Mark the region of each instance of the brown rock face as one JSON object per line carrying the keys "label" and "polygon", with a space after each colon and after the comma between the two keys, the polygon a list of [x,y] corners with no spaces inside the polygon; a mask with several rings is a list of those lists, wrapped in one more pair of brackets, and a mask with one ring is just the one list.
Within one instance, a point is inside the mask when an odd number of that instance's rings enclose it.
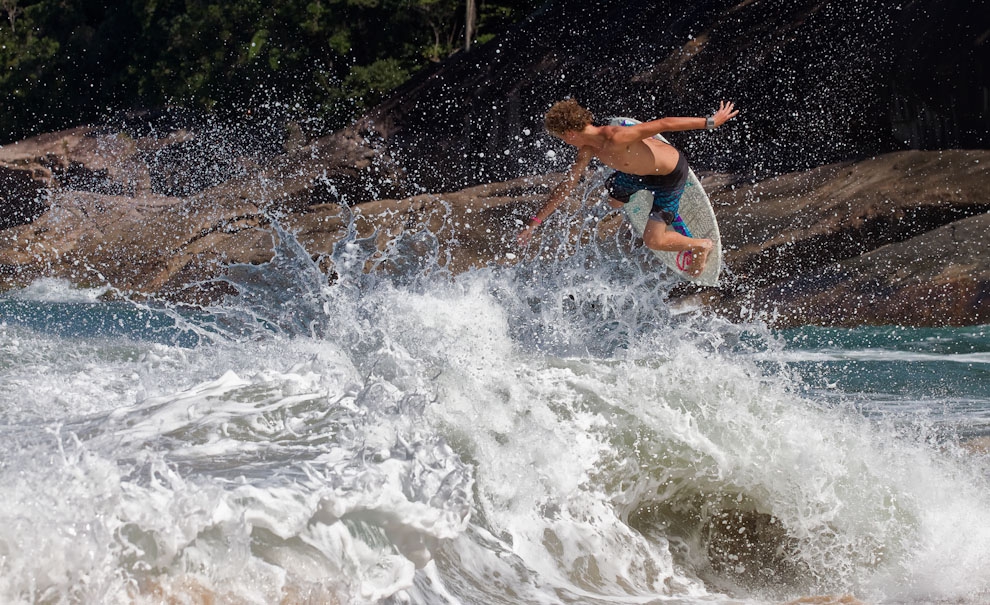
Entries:
{"label": "brown rock face", "polygon": [[[960,326],[990,323],[990,261],[987,254],[990,244],[990,214],[985,213],[957,221],[905,241],[886,245],[857,257],[833,262],[813,273],[796,276],[745,294],[747,313],[760,312],[774,318],[773,323],[779,326],[814,324],[845,326],[895,324],[921,326]],[[733,300],[737,311],[740,300]]]}
{"label": "brown rock face", "polygon": [[337,134],[334,144],[297,148],[272,158],[231,151],[220,134],[182,128],[156,128],[140,136],[104,128],[84,127],[48,134],[0,147],[0,286],[21,286],[41,276],[63,277],[79,284],[110,284],[124,292],[156,293],[179,300],[199,300],[212,295],[197,282],[216,275],[230,262],[258,263],[272,257],[271,218],[321,205],[343,206],[354,199],[347,186],[330,183],[329,174],[339,181],[373,166],[376,151],[357,131]]}
{"label": "brown rock face", "polygon": [[456,272],[504,259],[507,252],[514,250],[515,220],[543,201],[558,177],[552,175],[481,186],[458,192],[439,195],[425,194],[401,200],[381,200],[354,206],[323,201],[318,185],[325,165],[310,157],[289,176],[275,181],[264,171],[185,198],[165,196],[148,191],[128,197],[53,187],[48,193],[49,207],[32,220],[0,231],[0,286],[19,287],[41,277],[60,277],[82,285],[109,285],[129,295],[156,294],[172,300],[198,302],[213,299],[222,291],[222,285],[204,283],[219,275],[231,263],[260,263],[272,259],[275,235],[271,223],[273,216],[298,239],[314,257],[327,256],[347,233],[351,220],[360,238],[375,237],[380,250],[402,233],[428,232],[438,237],[440,262]]}
{"label": "brown rock face", "polygon": [[815,324],[844,325],[899,323],[910,325],[965,325],[989,322],[990,260],[986,227],[990,216],[990,152],[953,150],[941,152],[899,152],[856,163],[842,163],[754,183],[710,188],[719,218],[730,272],[726,287],[711,299],[729,313],[758,313],[773,318],[778,325]]}
{"label": "brown rock face", "polygon": [[[807,324],[846,325],[874,324],[963,325],[990,322],[990,242],[989,151],[900,152],[856,163],[841,163],[752,183],[727,175],[703,175],[721,222],[727,265],[723,286],[699,292],[708,304],[731,317],[761,316],[776,326]],[[271,170],[234,180],[186,198],[163,196],[147,191],[140,195],[122,196],[52,187],[45,201],[50,207],[31,222],[0,230],[0,277],[9,288],[43,276],[59,276],[80,284],[110,284],[123,292],[155,294],[176,300],[199,301],[216,297],[219,286],[202,284],[222,273],[229,263],[260,263],[272,258],[274,238],[270,222],[273,215],[300,241],[314,258],[328,256],[353,224],[359,238],[373,238],[381,251],[402,234],[430,233],[438,248],[420,250],[455,272],[489,264],[511,262],[522,254],[513,241],[519,227],[544,201],[560,175],[524,178],[447,193],[379,200],[351,206],[325,201],[317,186],[326,164],[308,155],[287,178],[275,179]],[[578,239],[579,204],[572,200],[547,227],[568,230]],[[625,227],[618,213],[604,218],[598,232],[606,238]],[[388,259],[378,269],[392,269]]]}
{"label": "brown rock face", "polygon": [[82,285],[109,284],[121,291],[135,293],[159,293],[172,298],[193,298],[188,286],[202,277],[218,274],[229,261],[261,262],[271,257],[272,241],[270,232],[259,228],[262,221],[256,207],[249,204],[221,203],[198,205],[197,201],[149,195],[133,198],[70,191],[53,194],[50,210],[31,223],[0,232],[0,263],[8,285],[22,285],[42,276],[60,277]]}

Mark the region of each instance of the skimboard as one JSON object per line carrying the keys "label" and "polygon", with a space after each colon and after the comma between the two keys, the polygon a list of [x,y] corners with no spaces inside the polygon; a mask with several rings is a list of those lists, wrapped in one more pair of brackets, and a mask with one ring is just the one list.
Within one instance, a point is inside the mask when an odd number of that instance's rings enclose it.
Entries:
{"label": "skimboard", "polygon": [[[650,250],[654,255],[668,267],[685,280],[702,285],[712,286],[717,285],[722,266],[722,248],[718,226],[712,205],[699,180],[693,170],[689,170],[689,174],[684,193],[681,198],[678,211],[680,222],[684,225],[674,225],[683,233],[692,237],[707,238],[712,240],[714,246],[708,256],[705,270],[699,276],[691,276],[684,272],[690,264],[690,252],[669,252]],[[649,219],[649,214],[652,208],[653,194],[645,190],[641,190],[632,195],[629,201],[623,208],[627,219],[636,235],[642,237]],[[627,126],[638,124],[637,119],[618,117],[610,120],[610,125]],[[669,142],[658,134],[654,137],[666,143]]]}

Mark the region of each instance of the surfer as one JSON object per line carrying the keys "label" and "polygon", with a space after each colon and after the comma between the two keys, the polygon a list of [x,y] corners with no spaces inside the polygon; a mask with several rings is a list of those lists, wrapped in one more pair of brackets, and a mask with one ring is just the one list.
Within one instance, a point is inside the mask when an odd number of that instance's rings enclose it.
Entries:
{"label": "surfer", "polygon": [[658,133],[699,129],[714,129],[739,114],[732,102],[721,101],[718,110],[710,117],[668,117],[628,126],[593,126],[591,113],[572,98],[554,103],[545,116],[545,127],[553,135],[578,148],[577,158],[562,182],[553,189],[546,204],[531,218],[530,222],[518,235],[519,245],[527,245],[536,229],[566,200],[584,174],[593,157],[617,171],[608,179],[609,205],[619,209],[636,191],[647,190],[653,195],[653,206],[643,235],[644,245],[653,250],[690,253],[690,263],[685,272],[693,276],[701,274],[713,245],[711,239],[688,237],[673,228],[689,171],[685,156],[671,145],[654,138]]}

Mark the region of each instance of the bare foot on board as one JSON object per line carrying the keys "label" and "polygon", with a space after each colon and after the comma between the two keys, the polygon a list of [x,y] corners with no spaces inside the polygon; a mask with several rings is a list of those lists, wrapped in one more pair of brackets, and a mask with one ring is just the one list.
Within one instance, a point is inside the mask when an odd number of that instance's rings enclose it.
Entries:
{"label": "bare foot on board", "polygon": [[707,260],[709,254],[713,248],[713,242],[709,239],[700,239],[698,246],[691,250],[691,263],[684,272],[693,277],[698,277],[704,270]]}

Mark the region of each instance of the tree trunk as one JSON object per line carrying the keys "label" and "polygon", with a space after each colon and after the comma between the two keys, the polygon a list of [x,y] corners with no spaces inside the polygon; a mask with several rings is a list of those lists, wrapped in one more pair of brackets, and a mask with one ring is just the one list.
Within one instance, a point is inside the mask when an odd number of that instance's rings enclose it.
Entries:
{"label": "tree trunk", "polygon": [[464,47],[465,51],[469,51],[471,47],[472,41],[474,35],[476,16],[477,18],[476,4],[476,0],[466,0],[465,17],[465,42]]}

